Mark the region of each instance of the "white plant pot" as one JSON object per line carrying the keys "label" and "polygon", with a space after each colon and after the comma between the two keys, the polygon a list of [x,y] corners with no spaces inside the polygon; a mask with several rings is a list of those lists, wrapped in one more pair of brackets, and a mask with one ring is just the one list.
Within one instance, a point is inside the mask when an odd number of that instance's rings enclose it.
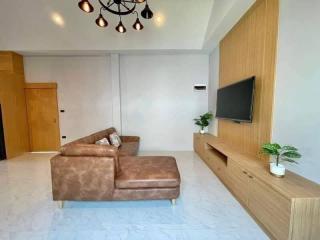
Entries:
{"label": "white plant pot", "polygon": [[271,174],[277,177],[284,177],[285,175],[285,170],[286,170],[284,165],[280,164],[278,164],[278,167],[276,163],[270,163],[270,170]]}
{"label": "white plant pot", "polygon": [[200,130],[200,134],[204,134],[205,132],[205,130]]}

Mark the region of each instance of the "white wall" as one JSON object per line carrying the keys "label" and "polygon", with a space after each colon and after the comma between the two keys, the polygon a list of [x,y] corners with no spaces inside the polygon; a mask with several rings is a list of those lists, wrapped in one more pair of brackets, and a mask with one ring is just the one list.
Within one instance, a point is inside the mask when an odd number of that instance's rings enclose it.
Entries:
{"label": "white wall", "polygon": [[194,91],[192,86],[196,83],[208,83],[208,67],[209,59],[207,55],[189,55],[180,54],[176,55],[120,55],[120,62],[118,56],[84,57],[39,57],[33,56],[24,58],[26,78],[27,82],[58,82],[58,93],[59,109],[65,109],[66,113],[60,113],[60,123],[61,135],[66,135],[68,139],[61,141],[64,143],[116,124],[118,128],[122,128],[122,133],[129,135],[140,135],[142,140],[141,150],[192,150],[192,133],[198,130],[193,121],[195,117],[207,111],[208,107],[208,96],[207,91]]}
{"label": "white wall", "polygon": [[[219,75],[220,57],[220,53],[219,46],[218,46],[210,53],[209,60],[209,86],[208,91],[209,89],[208,96],[208,109],[215,115],[216,111],[217,91],[219,87]],[[218,120],[214,118],[212,122],[209,127],[209,132],[217,137],[218,133]]]}
{"label": "white wall", "polygon": [[212,50],[218,47],[219,43],[223,38],[232,28],[240,19],[255,2],[257,0],[214,0],[214,4],[211,12],[211,16],[208,25],[203,45],[203,49]]}
{"label": "white wall", "polygon": [[121,57],[120,62],[121,70],[120,74],[122,94],[122,127],[123,133],[127,134],[140,135],[142,140],[141,150],[192,150],[193,140],[192,133],[199,130],[194,125],[193,119],[199,115],[206,112],[208,108],[207,91],[194,91],[193,86],[196,83],[208,83],[208,66],[209,60],[207,55],[127,55]]}
{"label": "white wall", "polygon": [[66,140],[62,139],[62,143],[68,142],[99,130],[105,129],[113,124],[112,107],[112,81],[110,75],[110,56],[104,56],[100,57],[24,57],[26,82],[58,82],[58,99],[59,109],[64,109],[66,113],[60,113],[60,125],[61,135],[67,136]]}
{"label": "white wall", "polygon": [[277,70],[273,132],[273,140],[282,144],[291,144],[299,148],[303,156],[298,166],[293,165],[289,166],[290,169],[310,179],[320,183],[320,154],[319,150],[320,144],[320,109],[319,105],[320,101],[320,70],[319,66],[320,60],[320,33],[319,29],[320,17],[319,11],[320,7],[320,0],[314,0],[302,1],[300,0],[280,0],[280,23]]}

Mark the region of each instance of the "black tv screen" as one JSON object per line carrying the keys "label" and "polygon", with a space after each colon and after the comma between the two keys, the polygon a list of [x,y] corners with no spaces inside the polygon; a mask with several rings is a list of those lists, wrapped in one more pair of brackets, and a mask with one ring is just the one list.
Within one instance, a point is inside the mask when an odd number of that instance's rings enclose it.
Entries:
{"label": "black tv screen", "polygon": [[217,118],[228,119],[238,122],[252,122],[253,103],[254,97],[255,77],[251,77],[251,78],[243,80],[234,84],[218,89],[217,96],[217,107],[216,116]]}

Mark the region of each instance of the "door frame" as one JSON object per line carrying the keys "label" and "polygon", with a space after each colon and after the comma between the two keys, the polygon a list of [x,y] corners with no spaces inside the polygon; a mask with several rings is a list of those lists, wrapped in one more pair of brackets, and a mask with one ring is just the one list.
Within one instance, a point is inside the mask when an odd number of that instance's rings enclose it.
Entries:
{"label": "door frame", "polygon": [[[54,89],[56,92],[57,100],[56,98],[57,106],[56,113],[57,119],[58,137],[58,142],[60,147],[61,145],[60,127],[60,124],[59,109],[58,100],[58,95],[57,91],[58,85],[56,82],[52,82],[48,83],[25,83],[25,88],[24,86],[25,91],[28,89]],[[28,122],[29,128],[29,133],[30,131],[30,125]],[[30,147],[32,147],[31,144],[31,138],[30,141]],[[32,135],[29,135],[29,139],[31,136]],[[27,102],[27,99],[26,100]],[[28,109],[27,110],[28,112]]]}
{"label": "door frame", "polygon": [[3,160],[7,159],[6,149],[5,142],[4,130],[3,123],[2,113],[1,102],[0,105],[0,144],[1,142],[0,147],[0,161]]}

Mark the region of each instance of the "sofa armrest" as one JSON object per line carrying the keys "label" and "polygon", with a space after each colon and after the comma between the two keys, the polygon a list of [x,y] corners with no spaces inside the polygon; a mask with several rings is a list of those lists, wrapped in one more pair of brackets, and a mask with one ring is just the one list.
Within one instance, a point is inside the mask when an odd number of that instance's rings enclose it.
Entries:
{"label": "sofa armrest", "polygon": [[104,157],[112,157],[117,158],[118,154],[118,148],[115,147],[110,145],[106,145],[88,144],[69,144],[71,145],[66,145],[61,148],[60,151],[62,156],[83,156]]}
{"label": "sofa armrest", "polygon": [[121,136],[120,139],[121,137],[121,141],[126,142],[138,142],[140,141],[140,137],[138,136]]}
{"label": "sofa armrest", "polygon": [[108,200],[112,199],[114,190],[115,168],[115,159],[111,157],[90,157],[68,156],[57,155],[51,159],[51,168],[52,186],[53,200],[57,200],[61,201],[66,200]]}

